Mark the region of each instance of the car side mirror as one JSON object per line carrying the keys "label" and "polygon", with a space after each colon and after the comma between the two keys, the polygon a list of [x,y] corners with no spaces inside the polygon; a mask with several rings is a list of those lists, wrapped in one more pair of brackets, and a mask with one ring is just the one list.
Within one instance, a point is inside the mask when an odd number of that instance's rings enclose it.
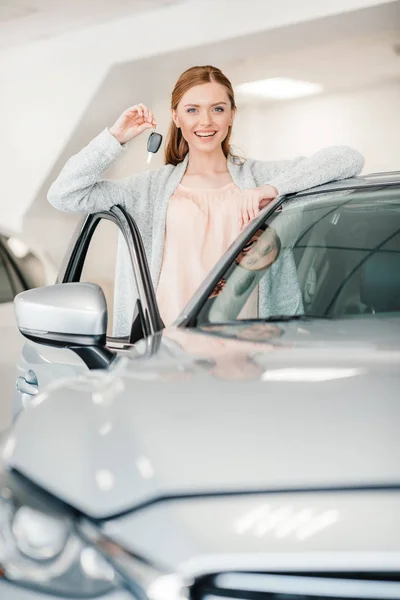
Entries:
{"label": "car side mirror", "polygon": [[91,283],[65,283],[36,288],[18,294],[14,300],[14,305],[17,323],[20,331],[25,337],[35,342],[65,347],[67,346],[82,347],[104,346],[106,342],[107,320],[107,308],[106,301],[103,291],[98,285]]}

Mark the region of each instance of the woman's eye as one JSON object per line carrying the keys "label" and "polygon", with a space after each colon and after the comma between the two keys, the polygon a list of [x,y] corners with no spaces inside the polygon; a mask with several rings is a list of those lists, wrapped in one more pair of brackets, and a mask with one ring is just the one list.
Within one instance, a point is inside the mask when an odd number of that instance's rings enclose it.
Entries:
{"label": "woman's eye", "polygon": [[254,241],[250,241],[243,247],[242,252],[246,253],[247,252],[252,248],[255,242]]}
{"label": "woman's eye", "polygon": [[269,253],[273,250],[273,245],[270,244],[266,246],[263,249],[263,254],[265,255]]}
{"label": "woman's eye", "polygon": [[222,107],[216,107],[214,110],[218,112],[224,112],[224,108]]}
{"label": "woman's eye", "polygon": [[194,108],[191,108],[187,109],[188,114],[189,113],[191,113],[195,112],[196,109]]}

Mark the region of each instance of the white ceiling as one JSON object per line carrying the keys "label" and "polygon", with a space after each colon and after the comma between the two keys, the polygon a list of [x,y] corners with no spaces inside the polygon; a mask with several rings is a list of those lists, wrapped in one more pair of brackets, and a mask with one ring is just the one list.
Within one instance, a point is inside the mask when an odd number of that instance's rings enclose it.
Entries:
{"label": "white ceiling", "polygon": [[72,30],[142,12],[155,10],[155,9],[185,1],[186,0],[0,0],[0,48],[32,42],[65,33]]}
{"label": "white ceiling", "polygon": [[387,82],[400,80],[400,0],[379,6],[294,25],[194,48],[115,66],[112,93],[115,101],[118,88],[125,94],[128,81],[141,82],[142,93],[149,99],[168,96],[171,90],[171,84],[184,69],[194,64],[215,64],[224,70],[234,85],[265,78],[280,77],[293,78],[321,84],[328,94]]}
{"label": "white ceiling", "polygon": [[[321,84],[327,92],[331,92],[377,84],[400,79],[400,28],[400,0],[393,2],[348,13],[344,13],[325,18],[287,27],[264,34],[254,35],[243,44],[237,39],[235,49],[232,44],[226,57],[232,80],[237,83],[272,77],[284,77],[298,79]],[[234,52],[241,50],[242,57],[235,60]]]}

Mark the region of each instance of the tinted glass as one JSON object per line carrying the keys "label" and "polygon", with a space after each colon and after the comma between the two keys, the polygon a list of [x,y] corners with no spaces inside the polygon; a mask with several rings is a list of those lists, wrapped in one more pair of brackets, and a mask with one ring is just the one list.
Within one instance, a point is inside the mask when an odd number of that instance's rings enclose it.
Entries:
{"label": "tinted glass", "polygon": [[13,278],[12,267],[4,250],[0,242],[0,303],[12,302],[17,290],[14,289],[13,282]]}
{"label": "tinted glass", "polygon": [[45,269],[42,262],[30,249],[22,240],[14,236],[9,237],[1,234],[0,239],[8,257],[8,261],[12,266],[11,274],[13,286],[16,293],[29,289],[46,285],[47,284]]}
{"label": "tinted glass", "polygon": [[288,201],[245,242],[207,300],[199,315],[198,323],[226,321],[249,318],[268,318],[280,315],[290,316],[303,314],[318,317],[355,317],[367,314],[398,312],[400,308],[400,190],[393,189],[386,191],[359,193],[339,192],[309,196]]}
{"label": "tinted glass", "polygon": [[29,289],[46,285],[46,276],[44,267],[41,261],[22,241],[15,237],[11,237],[6,239],[5,243],[7,250],[20,274],[20,280],[22,280],[23,289]]}

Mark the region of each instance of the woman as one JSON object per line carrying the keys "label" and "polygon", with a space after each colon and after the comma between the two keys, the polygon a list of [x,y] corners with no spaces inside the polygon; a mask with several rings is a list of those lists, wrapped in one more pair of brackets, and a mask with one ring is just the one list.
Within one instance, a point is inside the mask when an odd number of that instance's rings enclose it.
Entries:
{"label": "woman", "polygon": [[[111,127],[107,128],[82,150],[68,161],[49,191],[48,198],[51,204],[60,210],[89,213],[107,209],[116,203],[124,206],[135,218],[142,235],[163,320],[167,326],[174,320],[211,268],[249,220],[256,216],[259,210],[278,195],[303,190],[332,180],[354,176],[362,170],[363,158],[358,152],[346,147],[332,147],[318,152],[309,158],[299,158],[291,161],[265,162],[253,160],[240,160],[231,153],[230,140],[236,108],[232,85],[220,70],[212,66],[195,66],[185,71],[179,78],[173,91],[171,104],[172,120],[165,150],[165,166],[157,171],[147,171],[122,180],[102,180],[103,173],[122,153],[125,144],[144,132],[157,126],[156,118],[146,106],[138,104],[125,111]],[[286,290],[271,303],[270,292],[259,283],[259,308],[263,316],[275,312],[279,303],[279,314],[298,312],[301,308],[301,299],[295,285],[287,287],[287,282],[297,278],[291,255],[281,252],[275,276],[276,288],[286,281]],[[115,335],[128,335],[132,315],[132,282],[128,278],[125,259],[119,261],[116,285]]]}

